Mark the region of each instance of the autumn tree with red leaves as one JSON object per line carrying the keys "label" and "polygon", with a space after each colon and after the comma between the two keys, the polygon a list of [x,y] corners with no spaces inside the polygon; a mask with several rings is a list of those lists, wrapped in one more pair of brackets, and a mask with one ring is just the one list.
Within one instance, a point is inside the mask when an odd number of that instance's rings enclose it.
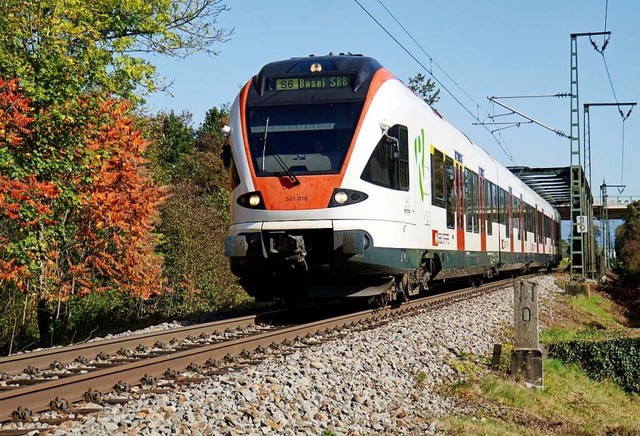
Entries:
{"label": "autumn tree with red leaves", "polygon": [[148,145],[134,125],[127,104],[113,100],[84,97],[33,115],[28,100],[21,95],[16,81],[0,82],[0,130],[6,139],[0,145],[0,288],[26,293],[37,301],[38,322],[42,346],[50,343],[51,314],[71,297],[111,289],[143,298],[162,292],[161,258],[154,253],[153,221],[164,195],[145,173],[145,160],[141,157]]}
{"label": "autumn tree with red leaves", "polygon": [[51,222],[52,209],[50,203],[60,193],[54,183],[38,181],[34,175],[24,171],[15,164],[21,160],[19,155],[23,141],[30,134],[29,126],[33,120],[29,113],[29,101],[20,94],[17,80],[5,81],[0,78],[0,153],[0,225],[0,285],[10,282],[19,290],[25,290],[26,282],[30,277],[31,267],[37,261],[39,240],[33,236],[40,226]]}
{"label": "autumn tree with red leaves", "polygon": [[72,280],[79,281],[81,294],[106,285],[99,280],[103,277],[109,277],[111,281],[108,286],[116,285],[119,289],[130,294],[146,298],[161,291],[160,277],[162,272],[160,258],[154,254],[153,225],[158,206],[163,200],[162,192],[144,172],[146,161],[141,157],[148,145],[134,125],[133,120],[127,113],[128,105],[107,100],[100,108],[101,123],[95,132],[91,132],[86,144],[90,151],[103,158],[94,161],[89,170],[93,174],[91,183],[82,194],[82,206],[80,217],[79,237],[73,251],[80,257],[72,270]]}

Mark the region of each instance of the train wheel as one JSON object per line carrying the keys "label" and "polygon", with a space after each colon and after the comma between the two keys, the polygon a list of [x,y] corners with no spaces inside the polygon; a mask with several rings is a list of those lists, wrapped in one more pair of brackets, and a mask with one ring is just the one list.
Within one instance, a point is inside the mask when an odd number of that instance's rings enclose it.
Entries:
{"label": "train wheel", "polygon": [[389,302],[389,296],[387,292],[386,292],[376,296],[374,302],[376,308],[382,308],[386,307]]}
{"label": "train wheel", "polygon": [[396,292],[396,300],[402,303],[407,302],[409,299],[410,284],[408,275],[404,274],[401,279],[398,280],[396,286],[397,291]]}
{"label": "train wheel", "polygon": [[408,293],[406,290],[401,290],[397,292],[397,299],[400,303],[404,303],[408,301],[409,300]]}

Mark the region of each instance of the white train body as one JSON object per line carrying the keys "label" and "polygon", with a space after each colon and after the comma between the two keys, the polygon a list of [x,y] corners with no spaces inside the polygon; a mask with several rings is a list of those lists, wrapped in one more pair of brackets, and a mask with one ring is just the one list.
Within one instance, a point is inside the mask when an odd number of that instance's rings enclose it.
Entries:
{"label": "white train body", "polygon": [[230,111],[231,142],[232,222],[225,248],[233,270],[251,294],[264,299],[321,288],[345,286],[338,294],[347,295],[389,276],[408,289],[427,288],[432,281],[464,276],[491,276],[503,271],[519,271],[553,264],[559,260],[559,213],[507,169],[462,134],[372,58],[356,56],[331,56],[294,59],[269,64],[241,90]]}

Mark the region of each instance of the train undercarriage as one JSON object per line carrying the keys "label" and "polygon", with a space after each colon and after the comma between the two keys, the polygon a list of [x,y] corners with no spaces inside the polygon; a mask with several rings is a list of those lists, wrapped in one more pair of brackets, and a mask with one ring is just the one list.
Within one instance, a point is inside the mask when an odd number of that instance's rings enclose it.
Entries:
{"label": "train undercarriage", "polygon": [[490,279],[507,276],[512,276],[550,268],[553,262],[542,257],[535,259],[513,256],[506,262],[500,262],[500,255],[473,258],[473,264],[463,265],[452,253],[372,247],[370,235],[360,230],[337,232],[328,229],[299,231],[271,231],[247,233],[228,237],[225,246],[226,253],[231,259],[231,269],[239,278],[240,284],[258,301],[284,300],[292,305],[305,300],[365,299],[375,306],[383,306],[389,303],[403,302],[416,295],[428,292],[438,283],[465,280],[471,285],[477,286]]}

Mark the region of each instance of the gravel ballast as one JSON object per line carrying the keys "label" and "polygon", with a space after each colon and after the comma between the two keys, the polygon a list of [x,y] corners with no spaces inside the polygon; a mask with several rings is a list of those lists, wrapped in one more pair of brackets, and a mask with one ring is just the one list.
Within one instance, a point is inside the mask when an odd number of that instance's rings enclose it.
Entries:
{"label": "gravel ballast", "polygon": [[[464,355],[490,356],[494,343],[505,342],[504,332],[513,322],[513,287],[506,287],[489,295],[449,305],[392,321],[378,328],[354,333],[314,346],[296,349],[292,354],[269,357],[260,364],[214,377],[201,384],[184,387],[177,392],[144,396],[125,404],[105,407],[102,411],[75,421],[63,423],[53,434],[259,434],[349,434],[434,434],[437,430],[437,419],[445,415],[466,413],[453,400],[437,394],[437,386],[461,379],[454,363]],[[561,292],[551,276],[540,276],[533,279],[538,285],[540,306],[544,312],[544,302],[554,293]]]}

